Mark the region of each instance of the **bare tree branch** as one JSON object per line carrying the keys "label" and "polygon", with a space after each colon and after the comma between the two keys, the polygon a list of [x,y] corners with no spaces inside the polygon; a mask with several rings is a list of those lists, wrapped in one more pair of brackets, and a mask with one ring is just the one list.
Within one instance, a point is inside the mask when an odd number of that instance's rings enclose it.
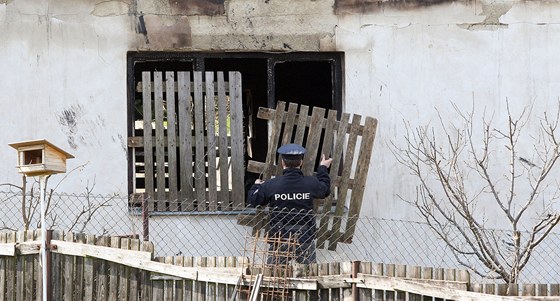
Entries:
{"label": "bare tree branch", "polygon": [[[485,111],[482,117],[481,130],[476,130],[474,106],[470,112],[464,113],[455,105],[453,106],[463,127],[455,127],[436,109],[438,120],[437,126],[426,125],[413,128],[405,121],[404,147],[393,144],[391,150],[399,163],[406,167],[419,182],[415,200],[402,199],[416,207],[420,215],[434,232],[452,251],[459,264],[468,268],[478,275],[502,279],[509,284],[517,282],[532,253],[560,222],[560,214],[550,211],[550,204],[560,198],[557,180],[551,175],[556,171],[560,155],[560,142],[558,129],[560,108],[553,117],[545,113],[537,131],[531,137],[535,154],[530,158],[520,155],[520,141],[527,145],[525,129],[531,114],[531,108],[526,108],[515,118],[507,100],[507,123],[504,130],[494,126],[493,118],[488,119]],[[509,235],[488,229],[486,225],[486,214],[477,205],[482,202],[495,204],[509,228]],[[470,264],[470,259],[476,259],[481,265]],[[543,199],[542,209],[534,205]],[[472,173],[479,176],[473,180]],[[537,214],[532,219],[526,216]]]}

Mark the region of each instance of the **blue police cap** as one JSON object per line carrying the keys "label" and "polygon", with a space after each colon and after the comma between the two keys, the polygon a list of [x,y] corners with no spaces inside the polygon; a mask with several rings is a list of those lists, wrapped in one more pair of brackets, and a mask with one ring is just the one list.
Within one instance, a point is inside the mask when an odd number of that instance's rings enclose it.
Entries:
{"label": "blue police cap", "polygon": [[302,156],[305,154],[306,150],[305,148],[298,144],[292,144],[286,144],[278,148],[277,152],[281,155],[298,156]]}

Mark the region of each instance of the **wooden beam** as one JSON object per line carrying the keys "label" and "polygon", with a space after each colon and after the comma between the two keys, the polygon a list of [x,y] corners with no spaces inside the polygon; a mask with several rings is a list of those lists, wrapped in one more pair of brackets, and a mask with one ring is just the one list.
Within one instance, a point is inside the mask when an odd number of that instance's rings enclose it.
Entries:
{"label": "wooden beam", "polygon": [[365,274],[361,274],[359,273],[355,279],[350,279],[351,282],[357,281],[357,287],[379,290],[392,291],[399,291],[411,293],[438,298],[446,299],[450,299],[458,301],[498,301],[521,300],[553,300],[551,299],[535,299],[532,296],[530,299],[518,297],[511,297],[492,295],[480,293],[470,292],[463,289],[451,288],[441,285],[436,285],[415,280]]}

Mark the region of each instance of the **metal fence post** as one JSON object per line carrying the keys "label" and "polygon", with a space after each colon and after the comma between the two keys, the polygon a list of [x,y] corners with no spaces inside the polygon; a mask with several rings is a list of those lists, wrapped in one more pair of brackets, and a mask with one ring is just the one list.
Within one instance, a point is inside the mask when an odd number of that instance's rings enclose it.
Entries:
{"label": "metal fence post", "polygon": [[145,241],[149,241],[149,218],[148,201],[149,195],[148,197],[144,196],[147,194],[143,193],[142,192],[141,197],[142,215],[143,235],[143,240]]}

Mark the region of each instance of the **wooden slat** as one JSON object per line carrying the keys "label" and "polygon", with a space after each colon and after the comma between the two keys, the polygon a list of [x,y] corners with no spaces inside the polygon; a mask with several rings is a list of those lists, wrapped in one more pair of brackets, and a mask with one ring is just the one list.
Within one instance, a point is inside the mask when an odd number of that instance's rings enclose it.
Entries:
{"label": "wooden slat", "polygon": [[[136,92],[142,92],[143,86],[143,82],[138,82],[136,86]],[[176,92],[179,90],[176,88],[173,90],[172,91]],[[227,86],[226,87],[226,92],[229,92],[229,90]],[[164,86],[166,89],[167,91],[167,88],[164,82]],[[153,88],[153,83],[154,82],[150,83]],[[191,82],[191,91],[193,87]],[[207,85],[207,83],[203,82],[204,85]],[[215,83],[214,85],[216,85]]]}
{"label": "wooden slat", "polygon": [[[221,201],[228,205],[231,201],[229,197],[229,193],[227,193],[229,189],[229,182],[230,176],[229,169],[228,150],[229,146],[228,139],[228,116],[226,98],[226,88],[224,80],[224,72],[218,72],[217,76],[218,110],[218,123],[219,127],[218,131],[219,137],[219,162],[218,166],[220,173],[220,194],[219,196]],[[224,206],[227,208],[230,206]]]}
{"label": "wooden slat", "polygon": [[[193,300],[194,290],[194,281],[190,280],[184,280],[183,283],[183,300],[186,301],[191,301]],[[186,267],[193,267],[194,265],[194,261],[193,257],[189,256],[188,257],[184,257],[183,262],[183,266]]]}
{"label": "wooden slat", "polygon": [[[164,280],[163,283],[164,292],[163,296],[163,300],[168,301],[173,301],[174,299],[174,284],[175,280]],[[173,264],[173,256],[166,256],[164,259],[164,263],[169,264]]]}
{"label": "wooden slat", "polygon": [[[42,301],[42,271],[41,256],[34,256],[33,260],[34,268],[34,280],[36,284],[35,287],[35,300],[38,301]],[[42,237],[42,233],[40,229],[36,230],[35,229],[34,237],[36,241],[41,241]],[[1,298],[0,296],[0,300],[4,300]],[[83,300],[86,301],[88,300]]]}
{"label": "wooden slat", "polygon": [[304,156],[302,170],[305,175],[311,175],[314,169],[317,156],[319,149],[319,144],[322,132],[323,123],[325,114],[325,108],[315,107],[314,106],[311,118],[311,123],[308,129],[306,143],[304,147],[306,148],[306,155]]}
{"label": "wooden slat", "polygon": [[[373,265],[371,274],[374,275],[382,276],[384,272],[384,265],[381,263],[377,263]],[[374,300],[385,300],[385,292],[382,290],[374,290],[373,295]]]}
{"label": "wooden slat", "polygon": [[[227,288],[225,284],[219,283],[217,284],[216,293],[216,301],[224,301],[228,300],[227,297]],[[226,257],[221,256],[216,259],[216,267],[221,267],[225,268],[226,266]]]}
{"label": "wooden slat", "polygon": [[297,144],[303,145],[304,134],[309,120],[308,115],[309,107],[306,105],[301,105],[297,119],[297,129],[294,137],[293,142]]}
{"label": "wooden slat", "polygon": [[[97,271],[95,272],[96,276],[96,296],[95,300],[108,300],[108,267],[109,263],[103,260],[97,260]],[[101,237],[97,237],[96,246],[109,246],[109,238],[105,236]]]}
{"label": "wooden slat", "polygon": [[[61,259],[63,267],[63,283],[64,287],[63,292],[63,296],[65,301],[73,301],[73,295],[74,283],[73,285],[74,277],[74,258],[71,256],[61,256]],[[63,238],[65,241],[74,242],[74,233],[70,232],[65,233]]]}
{"label": "wooden slat", "polygon": [[[160,280],[154,281],[152,279],[152,296],[153,300],[164,300],[164,281]],[[156,261],[164,263],[164,258],[156,258]]]}
{"label": "wooden slat", "polygon": [[176,110],[175,87],[175,77],[174,72],[166,72],[166,98],[167,120],[167,136],[166,134],[167,142],[168,165],[169,197],[169,211],[177,211],[179,202],[178,200],[179,196],[178,183],[177,181],[178,173],[177,148],[177,125]]}
{"label": "wooden slat", "polygon": [[[339,241],[341,240],[341,231],[340,233],[342,218],[341,218],[344,214],[344,208],[348,191],[348,183],[345,179],[350,179],[352,165],[355,151],[355,147],[357,140],[357,129],[360,124],[361,116],[357,114],[353,115],[350,127],[350,132],[345,149],[346,151],[344,155],[342,174],[342,180],[338,188],[339,195],[337,197],[337,202],[333,220],[333,225],[332,229],[333,233],[333,237],[329,241],[329,250],[335,250]],[[341,144],[338,140],[337,147],[341,148],[345,144]]]}
{"label": "wooden slat", "polygon": [[179,151],[181,160],[180,165],[181,197],[181,209],[185,211],[192,211],[193,209],[194,191],[192,181],[193,177],[192,160],[193,156],[192,131],[192,107],[191,100],[190,77],[190,72],[178,72],[178,91],[179,139]]}
{"label": "wooden slat", "polygon": [[[334,110],[329,110],[324,133],[323,141],[320,152],[317,154],[320,156],[324,155],[328,158],[332,157],[333,153],[334,135],[336,126],[338,125],[337,120],[337,112]],[[329,205],[328,212],[326,206],[326,202],[332,204],[332,200],[333,192],[325,199],[317,200],[314,204],[314,212],[319,213],[325,213],[329,212],[332,205]],[[333,182],[333,177],[331,177],[331,187],[335,187]],[[318,225],[319,228],[322,225]],[[322,211],[319,210],[322,208]]]}
{"label": "wooden slat", "polygon": [[[81,257],[77,257],[73,259],[75,263],[73,282],[74,288],[74,299],[81,298],[84,294],[84,279],[85,271],[84,273],[85,267],[85,258]],[[84,233],[75,234],[74,241],[81,244],[86,244],[86,236]]]}
{"label": "wooden slat", "polygon": [[[215,300],[216,297],[217,287],[215,282],[208,282],[207,287],[207,296],[210,297],[205,300],[211,299],[209,300]],[[216,257],[207,257],[206,267],[216,267]]]}
{"label": "wooden slat", "polygon": [[[15,300],[15,284],[16,272],[15,274],[16,268],[16,257],[8,257],[5,259],[6,275],[5,281],[6,285],[6,291],[5,300]],[[7,232],[6,243],[16,243],[16,232]]]}
{"label": "wooden slat", "polygon": [[[109,263],[109,300],[117,300],[118,293],[119,291],[119,266],[116,262],[113,262]],[[111,247],[112,248],[116,248],[114,249],[120,248],[120,238],[118,237],[111,237],[110,241]],[[112,249],[111,252],[113,251]]]}
{"label": "wooden slat", "polygon": [[[328,239],[335,239],[327,236],[331,209],[332,205],[332,198],[334,193],[338,193],[337,199],[340,201],[340,191],[331,191],[331,195],[329,196],[324,204],[323,212],[326,213],[321,218],[319,224],[319,229],[317,237],[317,248],[324,248],[325,241]],[[343,113],[339,122],[334,143],[334,152],[332,155],[333,161],[338,162],[342,159],[343,152],[347,129],[349,126],[349,121],[350,115],[347,113]],[[332,179],[339,174],[340,164],[331,164],[329,174]],[[335,187],[332,184],[331,182],[331,187]],[[340,210],[336,212],[340,214]]]}
{"label": "wooden slat", "polygon": [[[395,268],[396,268],[395,264],[387,264],[386,267],[385,272],[385,276],[392,277],[396,276],[396,273]],[[378,289],[384,290],[386,291],[385,293],[387,300],[395,300],[395,297],[396,293],[391,289],[388,290],[383,288],[375,288]]]}
{"label": "wooden slat", "polygon": [[206,130],[207,146],[207,162],[208,168],[207,172],[208,194],[209,211],[216,211],[218,207],[217,204],[218,199],[217,195],[216,154],[217,139],[216,138],[216,112],[215,107],[214,78],[214,72],[205,72],[206,88],[206,102],[205,104],[206,108],[205,112],[206,116]]}
{"label": "wooden slat", "polygon": [[165,135],[164,130],[164,113],[162,72],[154,72],[154,104],[155,118],[156,156],[156,201],[154,210],[159,211],[165,210],[165,161],[165,150],[164,139]]}
{"label": "wooden slat", "polygon": [[15,256],[16,252],[16,243],[0,243],[0,256]]}
{"label": "wooden slat", "polygon": [[[257,117],[260,119],[269,120],[273,120],[276,113],[276,110],[272,108],[266,108],[260,107],[257,113]],[[358,130],[359,135],[363,135],[363,126],[360,126]],[[305,118],[306,124],[304,125],[309,126],[310,120],[308,117],[306,120]],[[296,122],[300,121],[299,120],[299,115],[296,119]],[[284,119],[284,123],[285,121],[287,119]]]}
{"label": "wooden slat", "polygon": [[295,121],[297,114],[298,104],[296,103],[290,103],[288,109],[286,116],[286,120],[284,124],[284,128],[283,132],[281,145],[291,143],[293,136],[292,138],[294,131]]}
{"label": "wooden slat", "polygon": [[[194,286],[194,300],[201,301],[205,300],[206,292],[206,283],[199,281],[195,281]],[[206,257],[196,257],[194,262],[194,266],[197,267],[205,267],[206,265]]]}
{"label": "wooden slat", "polygon": [[[153,300],[152,295],[152,291],[150,287],[151,279],[150,281],[150,276],[151,272],[147,270],[142,270],[140,276],[141,283],[140,286],[140,295],[142,301],[149,301]],[[142,241],[140,247],[140,251],[153,253],[154,249],[153,250],[154,247],[152,243],[147,241]]]}
{"label": "wooden slat", "polygon": [[[117,300],[128,301],[129,299],[130,273],[129,273],[130,269],[124,265],[118,265],[118,291]],[[120,248],[123,250],[131,250],[131,239],[127,238],[120,238]]]}
{"label": "wooden slat", "polygon": [[230,101],[231,119],[230,125],[231,131],[231,153],[232,157],[231,161],[232,175],[232,191],[233,207],[238,208],[244,205],[245,201],[245,196],[244,179],[245,175],[244,152],[243,111],[242,113],[242,87],[241,72],[229,72]]}
{"label": "wooden slat", "polygon": [[348,212],[348,221],[344,235],[344,242],[349,243],[351,242],[354,234],[361,207],[370,163],[377,126],[377,120],[370,117],[366,117],[364,135],[362,136],[358,158],[356,166],[356,170],[354,178],[354,183],[350,200],[350,206]]}
{"label": "wooden slat", "polygon": [[[152,139],[145,139],[144,142],[145,183],[146,193],[150,195],[152,200],[154,196],[154,181],[153,158]],[[150,85],[143,85],[142,97],[143,101],[142,108],[143,106],[143,137],[152,137],[152,99]],[[151,81],[151,76],[150,72],[142,72],[142,81],[147,82]],[[150,203],[150,210],[153,211],[153,203]]]}
{"label": "wooden slat", "polygon": [[[358,288],[358,295],[359,300],[364,301],[368,301],[377,300],[379,299],[373,299],[373,290],[368,288]],[[371,262],[360,262],[359,267],[359,273],[368,274],[372,274],[373,272],[373,266]]]}
{"label": "wooden slat", "polygon": [[196,200],[198,204],[197,211],[205,211],[205,204],[206,178],[205,164],[206,160],[204,147],[205,143],[205,135],[204,131],[205,127],[204,112],[204,103],[202,85],[202,72],[194,72],[194,121],[195,143],[195,151],[194,174]]}
{"label": "wooden slat", "polygon": [[[17,256],[16,259],[16,300],[24,300],[24,274],[25,270],[24,269],[25,262],[23,256]],[[25,241],[25,232],[23,231],[19,231],[21,232],[17,232],[17,242],[20,243]]]}
{"label": "wooden slat", "polygon": [[[6,258],[4,254],[0,254],[0,300],[6,300],[6,270],[7,272]],[[0,244],[6,244],[7,240],[7,233],[0,233]],[[14,252],[9,254],[15,254],[15,245],[12,244]],[[11,256],[13,255],[8,255]]]}
{"label": "wooden slat", "polygon": [[[236,267],[238,266],[237,261],[237,257],[233,256],[228,256],[226,259],[226,267]],[[236,286],[234,285],[227,285],[226,288],[227,292],[228,300],[234,300],[233,295],[238,294],[235,292]]]}
{"label": "wooden slat", "polygon": [[[182,279],[174,282],[174,300],[177,301],[183,301],[183,296],[184,284],[182,280]],[[172,264],[174,265],[182,267],[184,264],[184,256],[174,256]]]}
{"label": "wooden slat", "polygon": [[[94,300],[94,260],[90,257],[91,258],[86,257],[84,260],[84,301],[90,301]],[[94,245],[96,241],[96,237],[93,235],[86,235],[86,244],[90,245]]]}
{"label": "wooden slat", "polygon": [[276,109],[276,113],[273,120],[271,125],[270,132],[269,142],[266,159],[267,166],[263,173],[263,179],[267,179],[271,178],[271,176],[276,174],[275,166],[276,158],[276,151],[278,147],[278,139],[280,135],[280,130],[282,125],[283,117],[286,102],[278,101]]}
{"label": "wooden slat", "polygon": [[[51,266],[52,272],[51,288],[52,292],[52,298],[55,300],[63,300],[63,287],[62,282],[63,276],[62,271],[63,267],[61,257],[59,254],[52,254]],[[54,230],[52,233],[52,238],[58,240],[62,240],[64,237],[63,232]]]}
{"label": "wooden slat", "polygon": [[[132,300],[138,300],[139,294],[139,276],[140,274],[138,270],[134,269],[130,269],[129,278],[130,278],[129,283],[129,299]],[[140,249],[140,240],[136,239],[132,239],[131,241],[130,239],[130,250],[135,251],[139,251]]]}

